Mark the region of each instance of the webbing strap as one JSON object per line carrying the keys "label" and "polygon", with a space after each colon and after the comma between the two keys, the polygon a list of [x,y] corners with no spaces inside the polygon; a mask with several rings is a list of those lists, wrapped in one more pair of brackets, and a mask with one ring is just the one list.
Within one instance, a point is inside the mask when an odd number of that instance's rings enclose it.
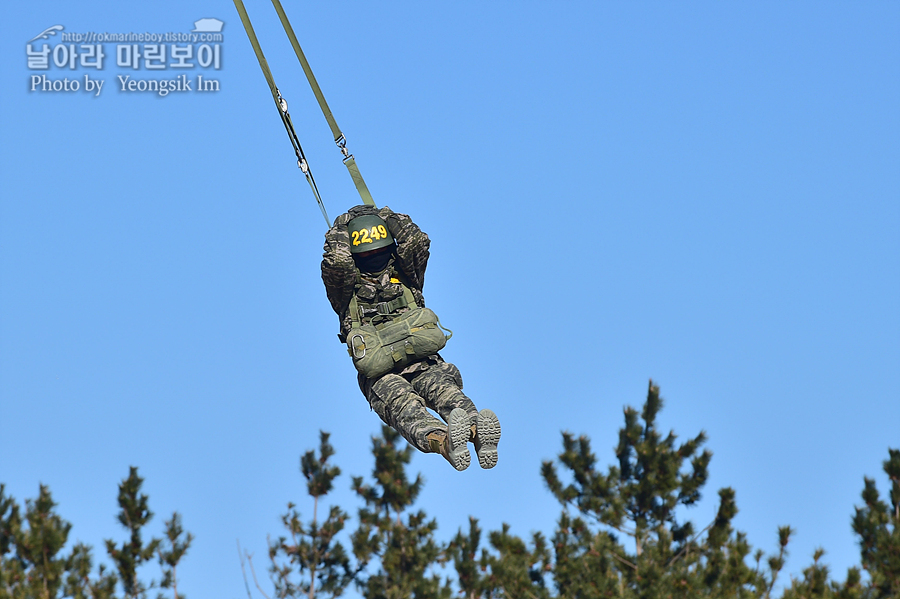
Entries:
{"label": "webbing strap", "polygon": [[357,298],[356,293],[353,293],[350,302],[349,309],[351,317],[351,329],[356,329],[360,328],[360,320],[359,307]]}
{"label": "webbing strap", "polygon": [[401,282],[401,284],[403,291],[403,296],[408,306],[416,307],[416,303],[413,295],[409,287]]}
{"label": "webbing strap", "polygon": [[337,124],[298,41],[286,14],[279,0],[272,0],[273,4],[300,63],[334,137],[334,140],[344,157],[343,162],[347,167],[353,181],[364,204],[375,206],[375,203],[367,187],[352,155],[346,147],[346,139]]}
{"label": "webbing strap", "polygon": [[409,301],[404,297],[399,297],[392,300],[378,303],[374,305],[376,310],[379,315],[389,315],[398,309],[409,305]]}
{"label": "webbing strap", "polygon": [[353,155],[348,155],[343,161],[347,168],[364,204],[370,205],[376,207],[375,203],[356,164]]}
{"label": "webbing strap", "polygon": [[[402,282],[400,284],[402,289],[403,295],[387,302],[381,302],[373,305],[380,315],[386,316],[385,310],[392,312],[398,308],[409,306],[414,309],[417,305],[414,296],[409,286]],[[359,309],[359,303],[355,291],[351,298],[349,308],[352,323],[351,328],[355,329],[361,326],[361,321]],[[392,275],[400,276],[399,271],[392,270]],[[359,274],[357,274],[357,282],[359,279]]]}
{"label": "webbing strap", "polygon": [[295,152],[298,166],[303,173],[319,206],[328,227],[332,224],[328,216],[310,168],[304,154],[288,111],[287,103],[278,89],[269,68],[244,6],[242,0],[234,0],[234,2],[271,92],[282,121]]}

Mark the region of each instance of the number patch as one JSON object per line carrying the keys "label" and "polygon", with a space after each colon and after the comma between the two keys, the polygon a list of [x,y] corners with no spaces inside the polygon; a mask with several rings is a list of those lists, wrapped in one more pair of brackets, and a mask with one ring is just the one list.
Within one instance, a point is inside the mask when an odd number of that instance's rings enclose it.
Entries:
{"label": "number patch", "polygon": [[374,226],[370,229],[363,229],[352,232],[352,243],[354,246],[358,246],[362,244],[367,244],[384,238],[388,238],[389,234],[384,225],[377,225],[379,226]]}

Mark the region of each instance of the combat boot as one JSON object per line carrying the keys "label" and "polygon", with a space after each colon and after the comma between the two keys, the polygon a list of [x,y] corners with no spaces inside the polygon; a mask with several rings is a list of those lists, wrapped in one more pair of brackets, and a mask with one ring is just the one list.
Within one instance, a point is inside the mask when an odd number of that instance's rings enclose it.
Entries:
{"label": "combat boot", "polygon": [[472,441],[474,443],[480,466],[485,469],[493,468],[498,463],[498,452],[497,447],[501,434],[501,429],[499,421],[497,417],[493,411],[489,409],[484,409],[479,412]]}
{"label": "combat boot", "polygon": [[470,465],[471,457],[467,445],[470,433],[469,423],[470,419],[464,409],[456,408],[449,414],[447,431],[436,431],[428,434],[427,438],[432,452],[439,453],[458,471],[463,471]]}

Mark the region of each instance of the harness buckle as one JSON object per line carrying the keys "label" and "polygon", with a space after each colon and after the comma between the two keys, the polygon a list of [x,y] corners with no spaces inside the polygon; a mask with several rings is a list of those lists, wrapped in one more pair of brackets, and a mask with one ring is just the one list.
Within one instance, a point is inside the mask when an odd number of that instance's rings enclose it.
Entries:
{"label": "harness buckle", "polygon": [[378,314],[387,316],[391,314],[399,308],[405,307],[409,305],[407,301],[402,296],[392,300],[375,304],[374,307]]}

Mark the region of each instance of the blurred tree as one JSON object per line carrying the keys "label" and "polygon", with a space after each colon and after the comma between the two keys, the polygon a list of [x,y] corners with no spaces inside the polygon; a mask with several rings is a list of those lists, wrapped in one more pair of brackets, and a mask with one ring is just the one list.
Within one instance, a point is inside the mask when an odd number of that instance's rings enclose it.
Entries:
{"label": "blurred tree", "polygon": [[[269,555],[272,565],[270,570],[275,586],[275,595],[280,598],[298,597],[302,594],[311,599],[317,596],[338,597],[354,579],[349,560],[342,544],[334,539],[343,529],[348,515],[337,506],[331,506],[328,517],[320,525],[317,519],[317,509],[319,498],[331,491],[334,479],[342,473],[339,468],[328,463],[335,452],[329,441],[329,433],[321,431],[318,457],[315,450],[307,451],[301,458],[300,469],[307,481],[308,494],[313,498],[313,514],[311,522],[304,524],[293,503],[288,503],[288,512],[282,516],[282,521],[290,534],[290,541],[285,537],[281,537],[269,546]],[[295,567],[305,577],[298,582],[292,579]]]}
{"label": "blurred tree", "polygon": [[[664,403],[652,381],[642,411],[626,406],[616,449],[617,464],[600,471],[588,437],[562,433],[563,449],[556,462],[545,461],[540,469],[546,485],[564,507],[551,538],[534,532],[528,542],[510,532],[508,524],[487,534],[488,546],[481,548],[482,532],[473,516],[467,532],[459,531],[445,547],[434,539],[438,524],[421,510],[410,512],[424,484],[421,474],[410,482],[406,470],[413,452],[393,429],[383,426],[381,436],[373,438],[372,454],[375,460],[371,483],[355,476],[351,486],[362,500],[357,529],[349,534],[356,560],[355,568],[338,538],[349,515],[334,505],[323,523],[318,521],[318,500],[329,493],[341,470],[329,462],[334,453],[328,433],[320,432],[319,448],[301,455],[300,468],[313,501],[312,521],[304,523],[292,502],[282,520],[290,535],[270,544],[271,571],[277,598],[339,597],[354,580],[365,599],[448,599],[456,593],[467,599],[689,599],[773,599],[793,530],[788,526],[779,527],[777,552],[769,556],[759,549],[753,554],[745,535],[731,527],[737,508],[733,489],[719,489],[716,517],[698,533],[679,511],[697,503],[707,479],[711,452],[702,448],[706,440],[704,432],[679,444],[674,433],[660,434],[656,421]],[[166,523],[165,539],[151,538],[145,545],[142,532],[152,517],[137,469],[133,467],[119,486],[119,521],[130,534],[120,546],[107,539],[105,548],[115,564],[117,574],[100,564],[94,577],[92,547],[78,542],[65,554],[71,525],[58,515],[49,488],[40,484],[37,498],[25,500],[24,512],[0,483],[0,599],[115,599],[118,583],[125,599],[144,599],[156,583],[139,580],[138,569],[156,555],[164,573],[158,587],[172,590],[174,599],[179,599],[176,570],[195,537],[184,531],[177,511]],[[815,551],[812,563],[780,593],[780,599],[900,599],[900,450],[891,449],[882,466],[892,484],[886,501],[880,497],[874,481],[865,477],[862,507],[857,507],[851,525],[859,538],[865,581],[859,568],[850,568],[843,583],[832,579],[821,548]],[[451,560],[456,574],[456,587],[436,571]]]}
{"label": "blurred tree", "polygon": [[69,571],[66,581],[64,596],[76,599],[114,599],[117,580],[116,574],[107,571],[105,564],[99,564],[97,576],[94,580],[90,578],[93,560],[90,546],[79,544],[74,547],[69,562]]}
{"label": "blurred tree", "polygon": [[447,553],[449,559],[453,561],[457,576],[457,580],[462,597],[469,599],[476,599],[488,594],[486,580],[487,576],[481,573],[486,570],[485,562],[487,558],[486,551],[483,551],[480,560],[478,553],[482,532],[475,517],[469,517],[469,532],[464,534],[461,528],[448,546]]}
{"label": "blurred tree", "polygon": [[[67,541],[71,525],[60,517],[54,510],[56,505],[47,486],[40,484],[38,498],[32,500],[27,498],[24,522],[17,507],[11,498],[5,498],[0,491],[0,516],[8,510],[9,514],[3,521],[3,531],[0,535],[0,549],[8,551],[12,545],[15,549],[15,554],[8,562],[7,572],[2,577],[12,583],[10,597],[56,598],[63,585],[67,562],[66,556],[59,555]],[[4,591],[0,588],[0,598]]]}
{"label": "blurred tree", "polygon": [[124,542],[118,548],[113,540],[105,540],[107,552],[116,565],[120,581],[126,598],[139,599],[145,598],[148,590],[157,586],[153,580],[147,585],[138,578],[138,568],[151,559],[156,553],[162,540],[153,537],[145,546],[142,537],[142,528],[154,517],[148,506],[148,495],[139,493],[144,479],[138,476],[136,467],[131,466],[129,476],[119,486],[118,503],[121,509],[117,519],[129,533],[129,540]]}
{"label": "blurred tree", "polygon": [[491,550],[482,549],[479,557],[479,549],[481,534],[477,519],[470,517],[469,533],[458,532],[448,545],[447,550],[448,558],[453,561],[461,594],[467,598],[493,597],[500,598],[530,597],[536,599],[550,598],[550,590],[546,587],[545,574],[551,570],[550,555],[545,538],[541,533],[533,533],[530,549],[520,537],[510,534],[508,524],[503,524],[501,530],[489,533],[488,537]]}
{"label": "blurred tree", "polygon": [[[664,436],[657,429],[656,418],[664,404],[657,387],[651,381],[642,411],[626,406],[624,427],[620,430],[616,456],[619,462],[604,473],[599,470],[588,438],[563,433],[563,450],[557,460],[569,472],[570,482],[564,484],[553,462],[543,462],[541,473],[548,487],[565,508],[575,508],[583,517],[573,518],[564,510],[553,540],[555,559],[552,576],[561,597],[634,597],[644,599],[676,597],[760,597],[769,588],[764,574],[750,568],[746,561],[751,549],[744,535],[733,530],[730,523],[737,512],[734,490],[726,488],[719,490],[719,505],[715,519],[698,533],[690,521],[681,521],[676,510],[696,504],[708,477],[711,451],[701,449],[706,440],[705,432],[679,445],[673,431]],[[621,542],[619,534],[630,540],[627,546]]]}
{"label": "blurred tree", "polygon": [[[191,533],[185,533],[182,526],[180,513],[174,512],[171,519],[165,522],[166,531],[165,536],[156,550],[163,573],[163,578],[160,584],[160,588],[173,588],[173,599],[179,599],[177,587],[177,567],[193,541],[194,537]],[[180,599],[185,599],[183,593]],[[160,592],[159,598],[164,597]]]}
{"label": "blurred tree", "polygon": [[883,468],[891,483],[889,495],[890,505],[881,499],[874,481],[866,476],[862,493],[863,507],[857,507],[852,522],[852,528],[859,538],[862,568],[868,572],[870,579],[870,598],[900,598],[900,449],[889,449],[889,459],[883,462]]}
{"label": "blurred tree", "polygon": [[789,588],[785,589],[781,599],[864,599],[873,596],[870,589],[866,589],[861,583],[860,571],[856,568],[849,569],[847,578],[843,584],[829,579],[829,567],[820,561],[826,552],[821,548],[817,548],[813,555],[813,563],[803,571],[803,579],[793,579]]}
{"label": "blurred tree", "polygon": [[72,526],[55,512],[56,505],[47,486],[40,484],[38,496],[35,500],[26,499],[24,521],[14,498],[6,495],[4,485],[0,484],[0,599],[55,599],[59,597],[110,599],[114,596],[116,577],[100,566],[97,577],[90,579],[92,567],[91,546],[76,542],[67,556],[62,553]]}
{"label": "blurred tree", "polygon": [[[402,441],[399,434],[390,427],[382,426],[382,437],[374,437],[372,450],[375,461],[372,484],[364,484],[362,477],[353,477],[352,487],[366,504],[359,511],[359,525],[352,535],[353,550],[358,562],[357,586],[366,599],[434,599],[451,597],[451,588],[448,582],[442,582],[439,574],[431,572],[433,566],[444,563],[444,549],[434,540],[437,521],[428,519],[424,511],[407,514],[406,509],[413,505],[424,483],[420,474],[410,483],[405,469],[411,460],[412,448],[407,445],[401,451],[396,445]],[[378,563],[372,563],[377,557]]]}
{"label": "blurred tree", "polygon": [[14,498],[6,494],[4,485],[0,483],[0,599],[8,599],[14,596],[14,592],[17,586],[23,583],[25,577],[23,564],[21,559],[15,554],[16,544],[15,545],[16,535],[22,524],[19,508]]}

